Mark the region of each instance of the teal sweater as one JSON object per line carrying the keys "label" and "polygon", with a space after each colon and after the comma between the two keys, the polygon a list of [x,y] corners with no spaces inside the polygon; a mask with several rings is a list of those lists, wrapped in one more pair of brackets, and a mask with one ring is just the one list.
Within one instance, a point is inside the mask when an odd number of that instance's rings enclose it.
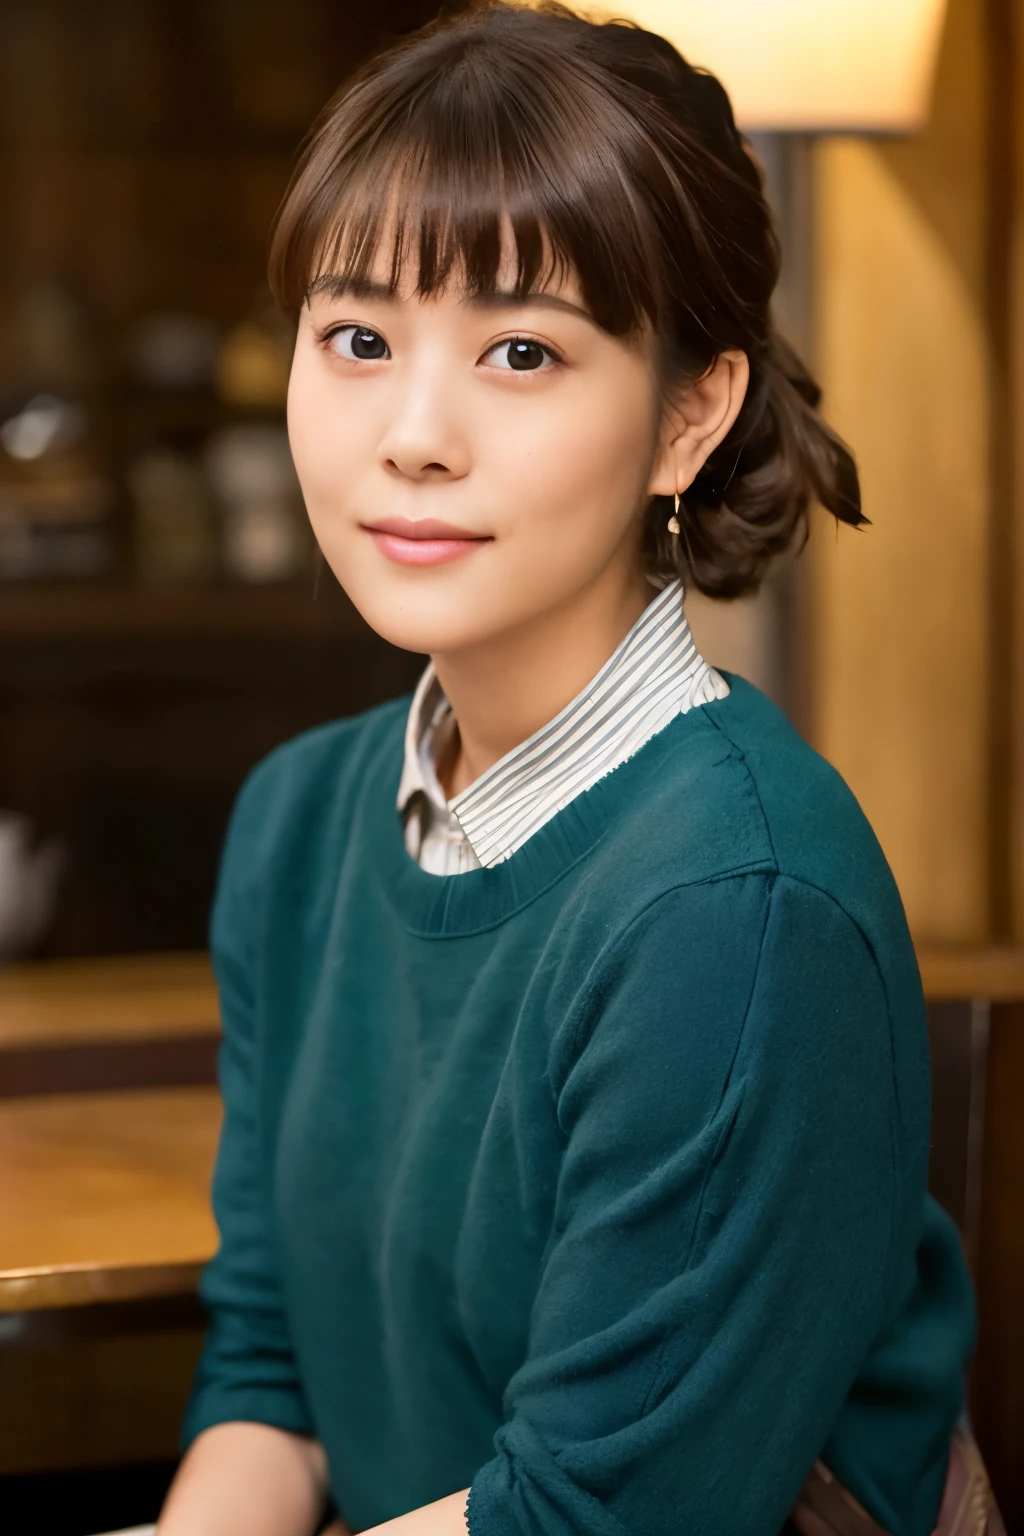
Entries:
{"label": "teal sweater", "polygon": [[406,851],[395,805],[408,700],[302,735],[257,766],[237,800],[211,928],[224,1020],[221,1078],[226,1114],[213,1188],[222,1246],[202,1280],[211,1323],[188,1411],[184,1441],[221,1420],[256,1420],[320,1438],[338,1508],[355,1532],[470,1485],[470,1536],[775,1536],[819,1454],[894,1536],[926,1536],[934,1524],[975,1318],[956,1230],[926,1195],[930,1075],[920,981],[898,894],[875,838],[845,785],[753,687],[734,677],[730,697],[680,716],[495,868],[446,878],[424,873]]}

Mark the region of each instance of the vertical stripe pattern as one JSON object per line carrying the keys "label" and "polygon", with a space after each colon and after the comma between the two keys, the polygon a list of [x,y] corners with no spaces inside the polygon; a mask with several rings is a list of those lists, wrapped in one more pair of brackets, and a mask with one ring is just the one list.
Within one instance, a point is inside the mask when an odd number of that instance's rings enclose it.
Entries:
{"label": "vertical stripe pattern", "polygon": [[407,724],[404,767],[398,797],[398,809],[406,818],[406,846],[427,872],[446,875],[498,864],[509,857],[564,806],[626,760],[678,714],[728,695],[728,684],[698,653],[683,611],[681,582],[673,581],[658,594],[592,681],[547,724],[503,757],[460,794],[446,802],[434,766],[456,723],[431,664],[416,689]]}

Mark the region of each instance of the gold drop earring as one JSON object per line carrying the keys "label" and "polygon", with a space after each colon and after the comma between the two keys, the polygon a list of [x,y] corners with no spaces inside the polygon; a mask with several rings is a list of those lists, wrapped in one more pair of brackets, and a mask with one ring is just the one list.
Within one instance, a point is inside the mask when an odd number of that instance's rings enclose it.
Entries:
{"label": "gold drop earring", "polygon": [[674,494],[674,511],[667,524],[668,533],[678,536],[681,531],[679,519],[679,513],[680,497],[677,490]]}

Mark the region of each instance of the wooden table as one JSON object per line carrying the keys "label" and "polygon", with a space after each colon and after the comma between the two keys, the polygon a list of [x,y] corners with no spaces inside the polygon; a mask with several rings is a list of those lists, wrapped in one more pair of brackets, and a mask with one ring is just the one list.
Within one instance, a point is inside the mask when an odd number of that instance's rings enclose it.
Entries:
{"label": "wooden table", "polygon": [[215,1249],[216,1234],[209,1206],[209,1185],[220,1120],[220,1100],[215,1087],[201,1087],[11,1099],[0,1105],[0,1314],[193,1294],[200,1268]]}
{"label": "wooden table", "polygon": [[200,1267],[213,1250],[215,1235],[209,1208],[209,1183],[221,1114],[214,1070],[220,1035],[216,991],[207,955],[174,954],[21,966],[0,972],[0,1313],[8,1315],[193,1295]]}
{"label": "wooden table", "polygon": [[173,1457],[204,1323],[196,1294],[197,1276],[216,1243],[208,1191],[221,1114],[214,1073],[220,1031],[215,987],[205,955],[165,955],[16,967],[0,972],[0,1371],[0,1474],[163,1460]]}
{"label": "wooden table", "polygon": [[[207,1191],[220,1116],[213,1067],[219,1035],[215,990],[206,957],[191,955],[58,964],[0,972],[0,1339],[4,1388],[0,1398],[0,1472],[115,1463],[172,1456],[202,1329],[195,1281],[215,1242]],[[960,1221],[976,1270],[982,1326],[975,1366],[975,1423],[1008,1512],[1024,1512],[1019,1444],[1024,1425],[1024,1327],[1019,1299],[1024,1264],[1024,952],[921,950],[919,955],[929,1006],[934,1071],[933,1166],[935,1185]]]}
{"label": "wooden table", "polygon": [[204,954],[172,954],[97,960],[71,960],[0,970],[0,1098],[18,1095],[214,1082],[220,1031],[216,990],[209,960]]}
{"label": "wooden table", "polygon": [[201,1340],[203,1322],[195,1291],[200,1268],[215,1249],[216,1233],[209,1207],[209,1185],[221,1113],[217,1089],[206,1086],[0,1100],[0,1338],[4,1389],[0,1396],[0,1473],[166,1460],[174,1456],[185,1402]]}

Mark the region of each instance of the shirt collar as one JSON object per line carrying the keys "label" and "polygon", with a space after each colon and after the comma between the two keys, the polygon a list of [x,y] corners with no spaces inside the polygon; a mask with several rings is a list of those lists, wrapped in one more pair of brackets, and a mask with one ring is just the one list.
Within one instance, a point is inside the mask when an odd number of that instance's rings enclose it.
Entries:
{"label": "shirt collar", "polygon": [[646,608],[610,658],[579,694],[544,726],[502,758],[451,801],[446,800],[435,767],[455,728],[454,716],[431,662],[415,690],[406,726],[403,768],[397,798],[398,810],[405,815],[418,793],[427,799],[431,816],[455,836],[461,830],[481,865],[499,863],[555,811],[620,762],[677,713],[728,694],[728,685],[698,654],[682,609],[683,585],[677,580],[670,582]]}
{"label": "shirt collar", "polygon": [[403,767],[397,798],[398,810],[404,813],[416,793],[425,794],[433,808],[447,813],[449,807],[437,777],[436,766],[448,734],[454,727],[454,719],[449,702],[440,684],[434,665],[430,662],[420,679],[414,694],[406,724]]}

